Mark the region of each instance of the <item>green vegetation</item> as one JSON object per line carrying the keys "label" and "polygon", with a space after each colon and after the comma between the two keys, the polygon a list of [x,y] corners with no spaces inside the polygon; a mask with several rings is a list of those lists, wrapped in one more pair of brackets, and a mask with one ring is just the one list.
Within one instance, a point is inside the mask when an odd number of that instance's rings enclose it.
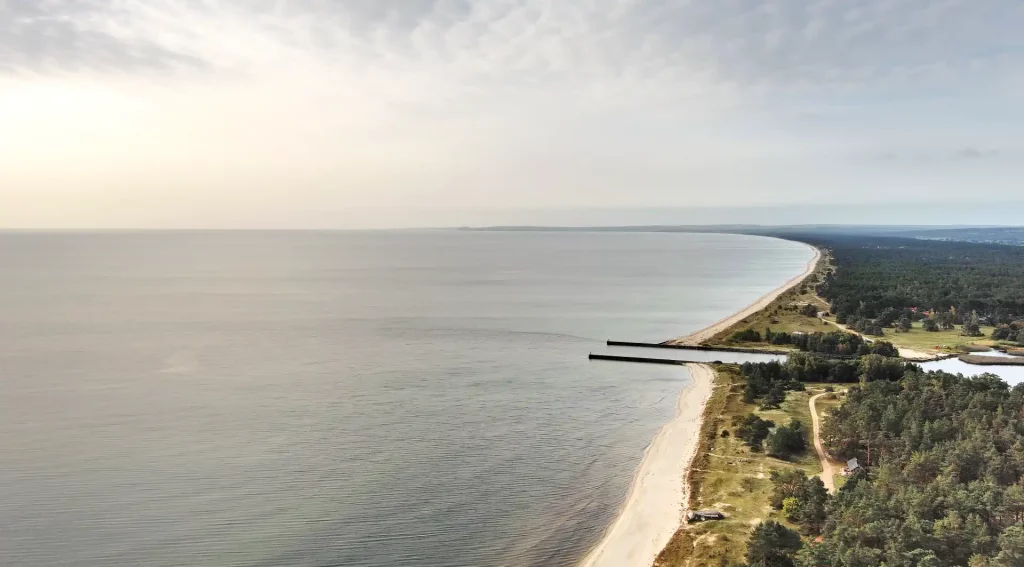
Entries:
{"label": "green vegetation", "polygon": [[999,245],[930,241],[889,237],[804,235],[796,238],[829,250],[837,269],[827,276],[817,292],[830,303],[830,310],[838,316],[881,317],[887,308],[902,313],[907,310],[923,319],[925,313],[952,313],[955,324],[967,323],[972,312],[987,320],[1024,315],[1024,248]]}
{"label": "green vegetation", "polygon": [[780,426],[770,433],[767,439],[768,450],[768,454],[779,459],[788,460],[795,455],[803,453],[807,447],[807,442],[806,440],[808,433],[803,427],[802,422],[795,418],[792,418],[787,426]]}
{"label": "green vegetation", "polygon": [[958,328],[930,332],[925,329],[926,321],[917,321],[912,323],[911,330],[902,332],[891,332],[886,335],[886,340],[899,347],[912,349],[923,352],[945,352],[949,353],[962,352],[974,346],[990,347],[998,345],[999,342],[990,338],[994,327],[986,326],[981,326],[980,330],[983,336],[974,338],[964,336]]}
{"label": "green vegetation", "polygon": [[[784,511],[767,505],[773,490],[771,472],[799,470],[808,475],[820,474],[820,466],[813,449],[792,455],[787,461],[774,457],[764,450],[755,451],[742,439],[738,438],[738,431],[749,414],[776,424],[790,424],[794,418],[803,424],[811,423],[808,401],[812,392],[820,391],[820,385],[808,384],[809,391],[788,391],[777,409],[759,410],[759,404],[744,401],[745,379],[736,365],[716,365],[716,387],[706,407],[699,448],[688,478],[691,489],[689,507],[693,509],[714,508],[723,511],[728,517],[725,521],[696,523],[683,526],[658,558],[654,565],[666,567],[736,566],[746,562],[747,541],[753,525],[763,520],[773,520],[795,530],[801,529],[799,524],[787,519]],[[804,440],[809,443],[809,427],[803,427]]]}
{"label": "green vegetation", "polygon": [[908,370],[916,368],[913,364],[904,362],[900,359],[873,354],[866,355],[856,360],[830,359],[806,353],[793,353],[787,357],[786,362],[746,363],[740,366],[740,371],[746,382],[744,390],[744,402],[753,404],[760,400],[762,409],[771,408],[776,397],[787,391],[798,391],[804,389],[804,383],[852,383],[860,381],[897,380]]}
{"label": "green vegetation", "polygon": [[817,478],[807,478],[797,469],[774,472],[767,504],[781,513],[787,525],[765,523],[755,528],[748,537],[747,565],[867,567],[901,566],[912,567],[1016,567],[1024,564],[1024,425],[1024,385],[1012,388],[992,374],[969,378],[939,372],[925,373],[911,366],[898,381],[880,380],[849,388],[846,402],[834,408],[824,422],[823,437],[833,456],[857,459],[866,466],[854,472],[834,496],[827,495]]}
{"label": "green vegetation", "polygon": [[756,343],[763,341],[772,345],[782,345],[791,346],[801,351],[828,355],[852,357],[873,354],[895,357],[899,356],[898,351],[892,343],[878,340],[869,342],[858,334],[840,331],[804,333],[800,332],[791,334],[783,331],[774,331],[770,328],[765,328],[763,335],[752,327],[732,333],[728,342]]}
{"label": "green vegetation", "polygon": [[797,557],[797,565],[933,565],[1014,566],[1024,541],[1019,524],[1024,518],[1024,430],[1019,417],[1024,411],[1024,385],[1010,389],[1002,380],[988,374],[969,379],[942,373],[908,372],[899,382],[876,382],[851,389],[846,402],[825,421],[824,438],[833,453],[843,458],[856,457],[868,465],[868,473],[852,477],[835,498],[828,503],[823,542],[807,546]]}
{"label": "green vegetation", "polygon": [[801,532],[807,535],[816,535],[821,532],[826,516],[825,508],[828,498],[828,494],[820,478],[816,477],[808,477],[800,468],[786,471],[773,470],[770,476],[773,486],[769,502],[773,509],[782,510],[787,520],[799,526]]}

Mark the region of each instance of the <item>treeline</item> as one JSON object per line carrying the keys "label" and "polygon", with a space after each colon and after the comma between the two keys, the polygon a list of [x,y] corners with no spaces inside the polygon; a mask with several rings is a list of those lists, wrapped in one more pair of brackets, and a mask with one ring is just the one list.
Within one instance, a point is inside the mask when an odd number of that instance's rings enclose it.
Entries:
{"label": "treeline", "polygon": [[978,315],[983,324],[1003,324],[1024,317],[1024,248],[992,244],[935,241],[887,237],[811,234],[789,234],[788,237],[829,249],[837,269],[819,286],[818,293],[830,302],[830,310],[839,317],[856,317],[877,320],[887,308],[904,315],[914,309],[918,313],[950,313],[958,325],[968,323],[972,312]]}
{"label": "treeline", "polygon": [[912,367],[897,381],[881,380],[850,388],[845,402],[824,421],[824,440],[834,457],[857,458],[865,467],[851,476],[834,497],[823,493],[820,482],[797,473],[773,473],[774,492],[769,503],[784,514],[806,538],[776,522],[765,522],[753,530],[748,547],[748,562],[750,566],[799,567],[835,566],[840,567],[895,566],[908,567],[1018,567],[1024,562],[1024,384],[1011,388],[999,378],[988,374],[970,378],[938,372],[927,373]]}
{"label": "treeline", "polygon": [[731,337],[732,341],[743,342],[767,342],[774,345],[793,345],[801,351],[836,356],[861,356],[872,354],[895,357],[899,356],[898,349],[888,342],[884,341],[867,341],[859,335],[842,331],[805,333],[799,333],[773,332],[770,328],[766,328],[764,335],[753,329],[748,329],[734,333]]}
{"label": "treeline", "polygon": [[763,410],[778,408],[785,399],[788,391],[804,391],[804,383],[849,383],[898,380],[905,372],[920,368],[901,359],[872,354],[855,359],[830,359],[808,353],[792,353],[785,362],[745,363],[740,366],[741,374],[745,378],[744,399],[746,403],[759,403],[759,408]]}

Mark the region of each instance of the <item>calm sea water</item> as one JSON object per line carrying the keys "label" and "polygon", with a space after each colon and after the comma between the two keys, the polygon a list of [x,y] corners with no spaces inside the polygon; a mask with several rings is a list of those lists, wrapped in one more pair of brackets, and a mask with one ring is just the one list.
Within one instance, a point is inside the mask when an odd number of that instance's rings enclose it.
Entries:
{"label": "calm sea water", "polygon": [[0,564],[9,567],[50,565],[429,566],[571,565],[595,544],[621,504],[645,446],[674,412],[677,395],[688,379],[683,369],[586,361],[605,339],[661,340],[693,331],[735,311],[799,272],[812,254],[802,245],[741,235],[395,232],[391,233],[161,233],[0,235]]}

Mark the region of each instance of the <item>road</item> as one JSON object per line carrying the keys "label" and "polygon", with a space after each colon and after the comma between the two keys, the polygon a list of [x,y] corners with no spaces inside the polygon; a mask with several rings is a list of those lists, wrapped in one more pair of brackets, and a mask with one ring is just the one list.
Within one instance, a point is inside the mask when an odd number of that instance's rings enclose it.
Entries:
{"label": "road", "polygon": [[809,401],[810,410],[812,421],[814,445],[823,470],[820,476],[825,487],[829,493],[835,493],[834,477],[835,471],[832,463],[829,459],[823,447],[820,435],[820,422],[819,415],[816,409],[816,403],[817,399],[826,394],[824,393],[812,396]]}

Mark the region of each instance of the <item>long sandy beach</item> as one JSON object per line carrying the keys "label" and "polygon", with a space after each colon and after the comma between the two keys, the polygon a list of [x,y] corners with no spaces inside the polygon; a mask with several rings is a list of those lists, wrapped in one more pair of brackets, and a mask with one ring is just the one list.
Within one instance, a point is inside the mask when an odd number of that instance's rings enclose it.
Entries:
{"label": "long sandy beach", "polygon": [[[676,417],[659,431],[645,452],[621,511],[598,545],[580,562],[580,567],[650,567],[681,525],[689,497],[689,488],[686,483],[687,474],[696,453],[704,407],[712,392],[714,373],[710,366],[703,364],[687,364],[693,382],[681,391]],[[699,344],[744,318],[764,308],[782,293],[799,284],[814,272],[821,255],[818,249],[812,247],[814,254],[803,272],[737,313],[706,328],[671,342],[677,344]]]}
{"label": "long sandy beach", "polygon": [[608,567],[649,566],[679,527],[688,492],[685,482],[686,473],[698,445],[701,419],[705,404],[711,395],[713,379],[713,370],[704,364],[688,364],[693,382],[683,389],[680,395],[676,417],[661,429],[647,449],[634,479],[627,499],[619,515],[600,543],[582,562],[582,567]]}
{"label": "long sandy beach", "polygon": [[792,278],[776,289],[763,296],[753,303],[736,313],[705,328],[683,337],[669,341],[670,344],[697,345],[707,340],[745,318],[763,309],[784,292],[801,283],[815,271],[817,264],[821,257],[821,253],[817,248],[807,245],[815,253],[802,273]]}

